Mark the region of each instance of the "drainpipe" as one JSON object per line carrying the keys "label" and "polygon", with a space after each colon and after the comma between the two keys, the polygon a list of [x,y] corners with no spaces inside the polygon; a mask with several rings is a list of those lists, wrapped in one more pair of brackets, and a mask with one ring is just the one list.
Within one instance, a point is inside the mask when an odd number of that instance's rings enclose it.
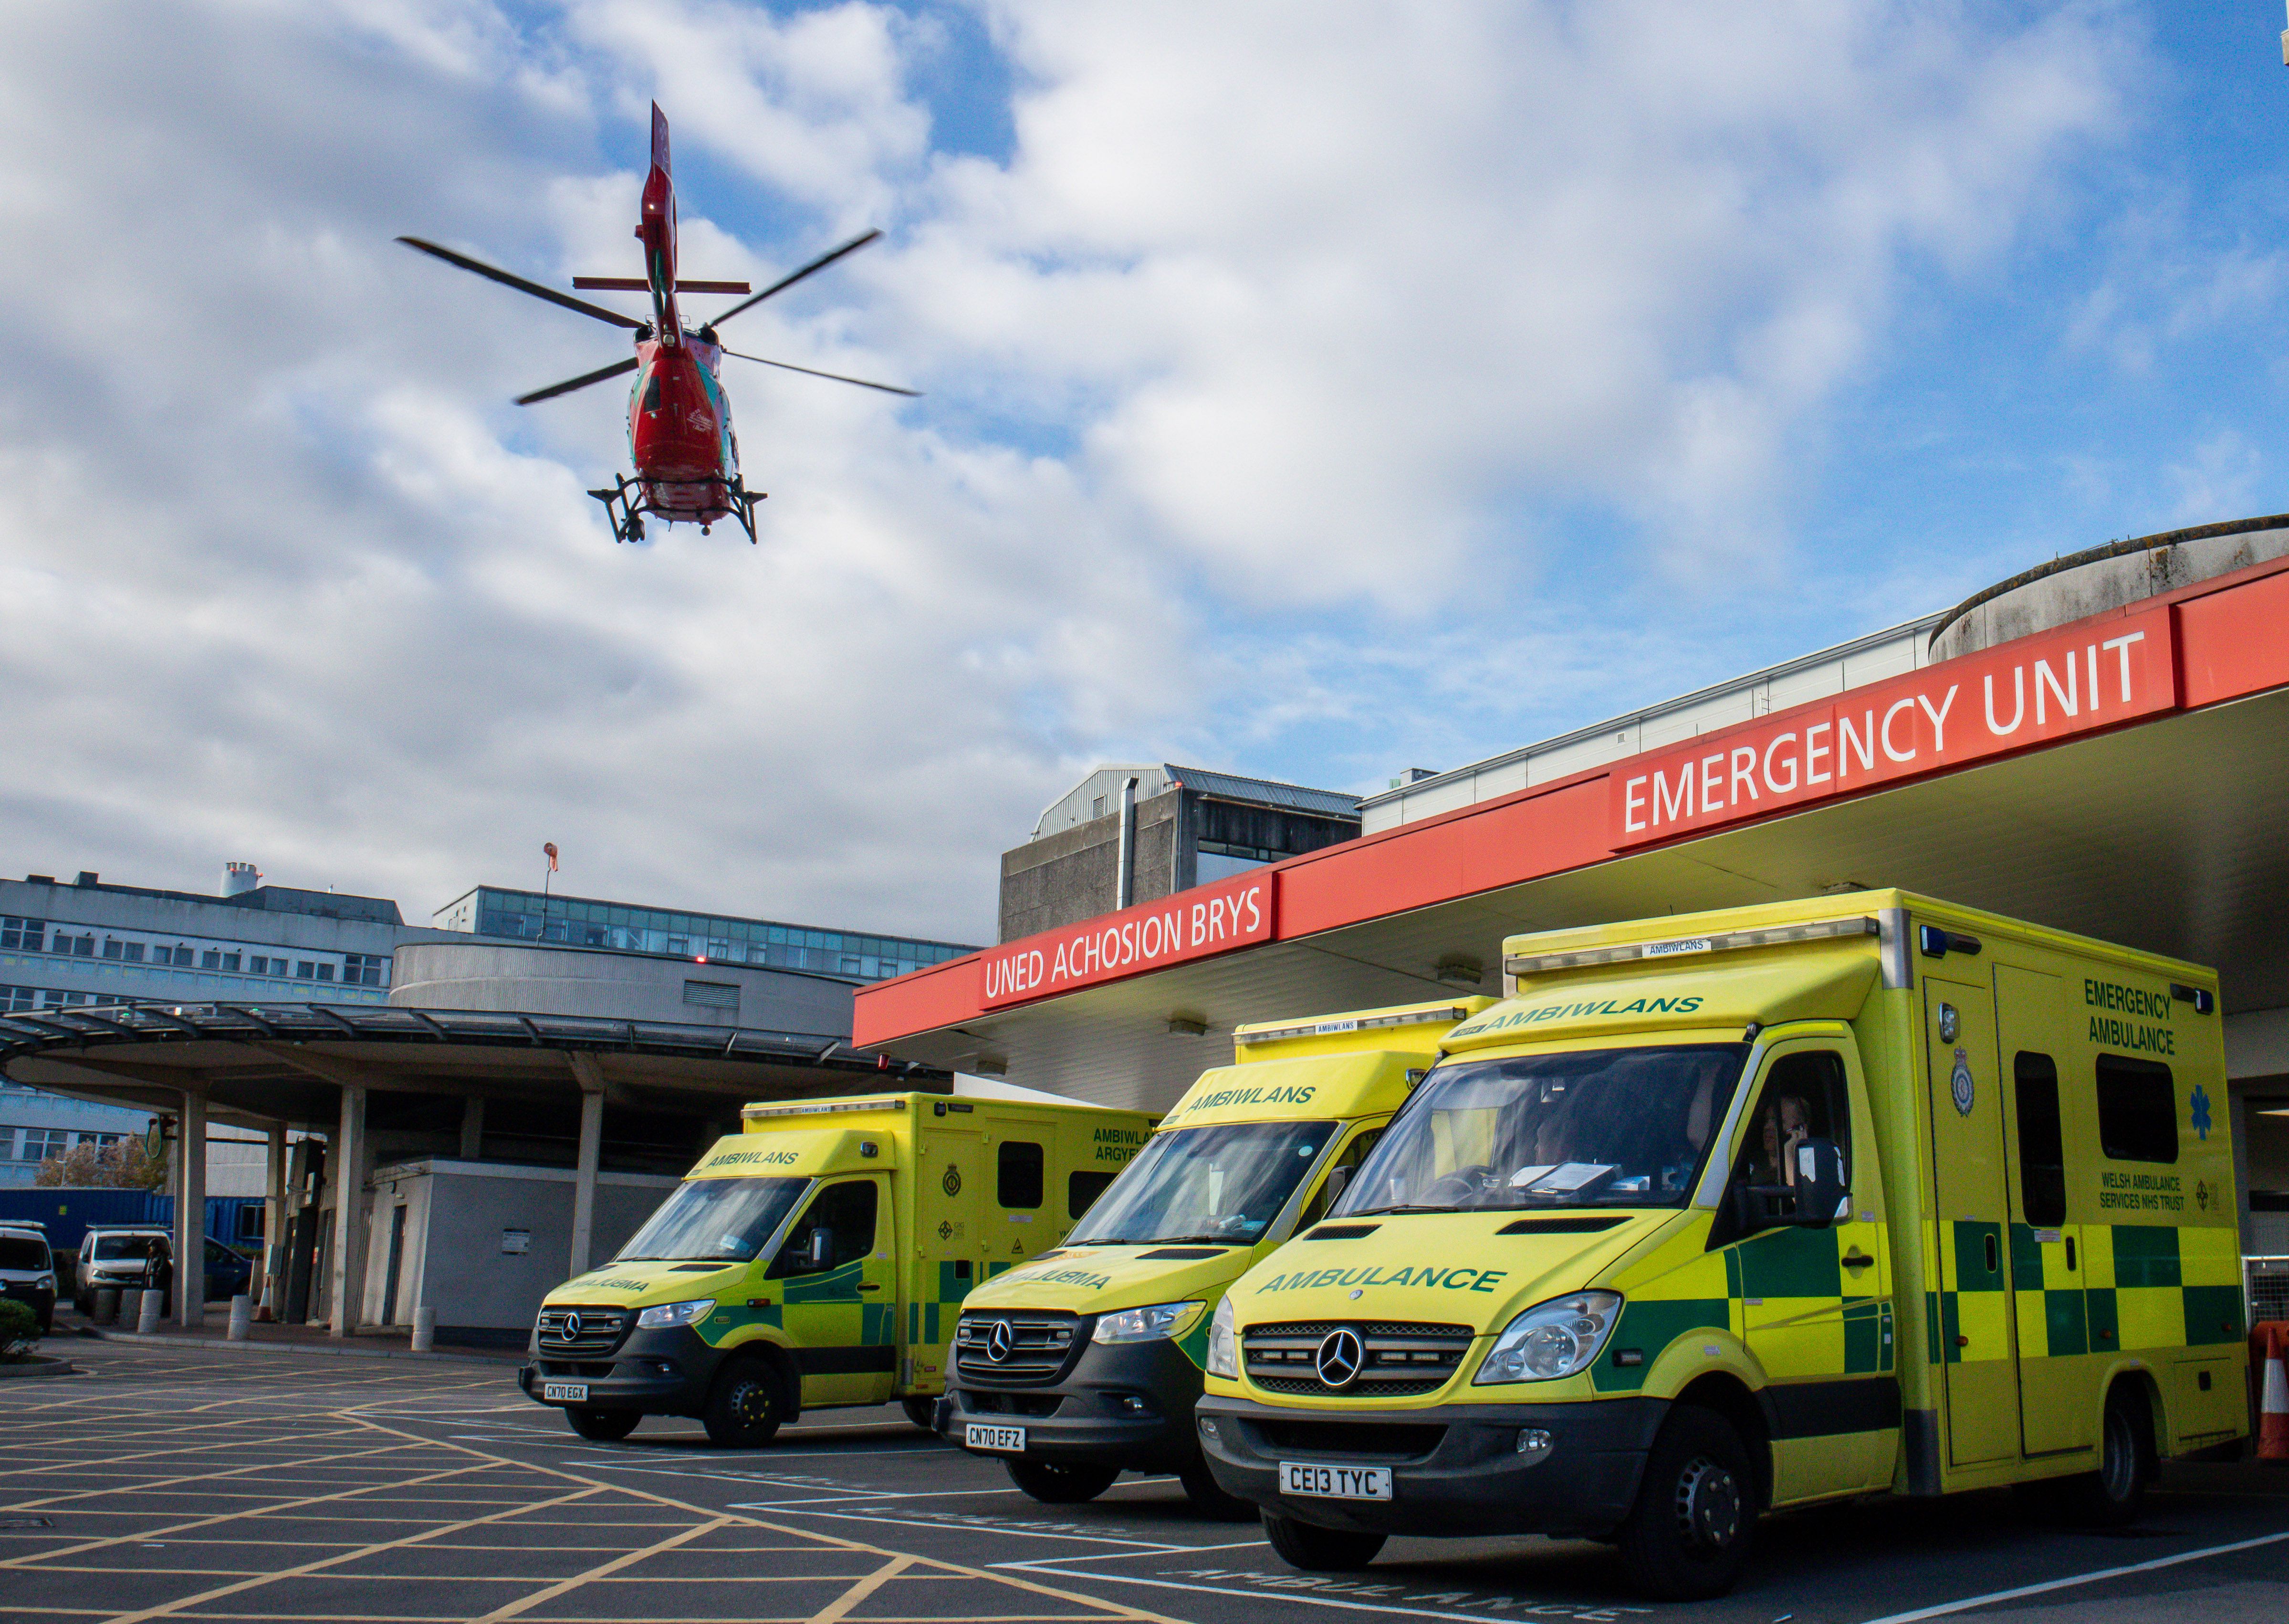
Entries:
{"label": "drainpipe", "polygon": [[1125,909],[1133,904],[1133,862],[1136,829],[1136,793],[1139,779],[1131,776],[1126,779],[1122,788],[1117,856],[1116,888],[1116,909]]}

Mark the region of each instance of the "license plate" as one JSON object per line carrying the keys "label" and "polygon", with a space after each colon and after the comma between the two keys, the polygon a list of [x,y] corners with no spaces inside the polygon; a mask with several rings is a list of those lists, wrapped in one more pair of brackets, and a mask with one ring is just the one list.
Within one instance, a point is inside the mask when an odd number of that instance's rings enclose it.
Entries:
{"label": "license plate", "polygon": [[586,1383],[544,1382],[542,1392],[543,1401],[550,1403],[583,1404],[587,1401],[589,1389]]}
{"label": "license plate", "polygon": [[1344,1500],[1390,1500],[1392,1497],[1392,1484],[1389,1468],[1356,1468],[1282,1461],[1280,1465],[1280,1492],[1287,1494]]}
{"label": "license plate", "polygon": [[1019,1427],[966,1423],[964,1441],[966,1447],[1002,1452],[1023,1453],[1025,1447],[1025,1428]]}

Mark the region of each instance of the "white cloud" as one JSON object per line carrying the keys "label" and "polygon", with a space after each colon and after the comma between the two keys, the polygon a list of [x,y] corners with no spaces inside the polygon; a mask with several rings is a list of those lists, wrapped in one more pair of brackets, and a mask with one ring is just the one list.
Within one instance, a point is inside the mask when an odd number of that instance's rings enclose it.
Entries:
{"label": "white cloud", "polygon": [[[995,7],[991,26],[1018,84],[1009,163],[934,155],[913,65],[940,46],[934,20],[856,3],[777,15],[704,1],[578,0],[541,22],[468,0],[346,0],[334,9],[219,4],[101,24],[82,11],[17,12],[0,75],[0,225],[14,245],[0,279],[0,674],[14,700],[0,835],[27,867],[198,886],[225,857],[253,857],[282,880],[395,894],[417,917],[472,881],[527,878],[544,837],[565,849],[566,887],[890,930],[990,931],[994,855],[1094,756],[1164,749],[1244,769],[1314,729],[1345,739],[1304,775],[1360,780],[1390,757],[1502,748],[1520,710],[1638,701],[1660,643],[1574,587],[1563,527],[1519,515],[1582,503],[1644,528],[1677,591],[1719,593],[1783,557],[1815,414],[1878,354],[1904,276],[1989,263],[2070,155],[2110,128],[2127,59],[2106,13],[2070,8],[2013,30],[1969,14],[1808,3],[1713,18],[1705,7]],[[614,549],[585,492],[625,458],[620,399],[610,387],[519,413],[508,396],[612,359],[619,337],[395,248],[398,231],[437,236],[543,276],[628,270],[642,109],[657,94],[674,120],[693,273],[767,276],[865,224],[895,239],[741,321],[738,342],[790,361],[926,385],[921,406],[750,369],[730,376],[751,481],[770,492],[761,548],[727,530]],[[1633,572],[1632,542],[1589,561],[1610,579]]]}

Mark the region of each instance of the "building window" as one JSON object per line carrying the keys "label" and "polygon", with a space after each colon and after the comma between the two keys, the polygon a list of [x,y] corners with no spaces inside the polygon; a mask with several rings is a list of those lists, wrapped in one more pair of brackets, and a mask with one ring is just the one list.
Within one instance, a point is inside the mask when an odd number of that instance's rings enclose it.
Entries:
{"label": "building window", "polygon": [[221,969],[228,972],[236,972],[240,971],[242,956],[237,953],[226,953],[221,956]]}
{"label": "building window", "polygon": [[297,979],[310,980],[315,978],[315,964],[310,961],[301,961],[297,964],[294,973]]}
{"label": "building window", "polygon": [[219,970],[221,966],[221,956],[219,950],[209,949],[203,954],[200,960],[200,967],[208,971]]}
{"label": "building window", "polygon": [[1107,797],[1101,796],[1093,798],[1091,820],[1103,819],[1107,813]]}
{"label": "building window", "polygon": [[316,967],[317,972],[316,979],[322,981],[331,982],[335,978],[335,965],[328,962],[320,962]]}
{"label": "building window", "polygon": [[36,952],[43,950],[46,926],[44,921],[7,916],[0,919],[0,948]]}
{"label": "building window", "polygon": [[60,953],[66,951],[65,943],[68,943],[68,950],[71,955],[80,956],[92,956],[95,952],[95,939],[92,933],[75,937],[57,937],[52,944],[51,951]]}
{"label": "building window", "polygon": [[105,959],[116,961],[123,958],[124,944],[117,939],[106,937],[103,944],[102,956]]}
{"label": "building window", "polygon": [[26,1162],[39,1162],[51,1156],[62,1156],[68,1148],[68,1133],[66,1130],[55,1129],[27,1128],[21,1133],[18,1159]]}
{"label": "building window", "polygon": [[350,954],[345,956],[341,979],[347,983],[367,986],[379,986],[386,984],[386,959],[380,956]]}

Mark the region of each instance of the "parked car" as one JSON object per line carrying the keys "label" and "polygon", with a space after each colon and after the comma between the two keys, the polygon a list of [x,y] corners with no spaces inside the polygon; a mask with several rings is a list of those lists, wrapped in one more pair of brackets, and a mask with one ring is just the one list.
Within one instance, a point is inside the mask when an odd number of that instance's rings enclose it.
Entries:
{"label": "parked car", "polygon": [[[171,1285],[173,1268],[173,1243],[169,1232],[155,1226],[90,1226],[80,1248],[75,1275],[74,1302],[83,1315],[92,1311],[94,1292],[100,1287],[142,1285],[152,1241],[159,1243]],[[205,1300],[225,1300],[252,1289],[253,1263],[211,1236],[204,1237]]]}
{"label": "parked car", "polygon": [[53,1256],[44,1230],[35,1224],[0,1224],[0,1295],[25,1303],[37,1316],[41,1335],[51,1333],[58,1285]]}

